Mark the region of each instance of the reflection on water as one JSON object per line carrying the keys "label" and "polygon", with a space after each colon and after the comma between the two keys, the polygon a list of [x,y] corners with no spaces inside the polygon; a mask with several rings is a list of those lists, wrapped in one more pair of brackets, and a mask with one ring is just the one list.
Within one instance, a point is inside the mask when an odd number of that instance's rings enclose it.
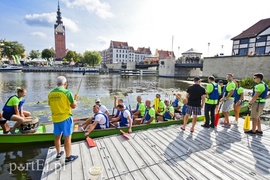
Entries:
{"label": "reflection on water", "polygon": [[[134,108],[136,104],[136,96],[141,95],[144,100],[148,99],[153,100],[156,93],[160,93],[162,99],[166,98],[173,99],[173,91],[179,91],[186,90],[189,85],[176,79],[168,78],[160,78],[152,75],[148,76],[128,77],[123,78],[116,74],[101,75],[97,74],[87,74],[83,75],[79,73],[65,73],[61,72],[57,73],[28,73],[0,73],[0,99],[1,97],[0,108],[2,108],[7,99],[16,93],[16,87],[25,87],[28,92],[26,97],[26,102],[24,106],[24,110],[29,110],[33,116],[38,116],[41,122],[45,122],[50,120],[50,110],[47,104],[47,95],[52,89],[56,87],[56,78],[60,75],[66,76],[68,80],[68,87],[74,94],[76,91],[79,83],[82,77],[83,79],[79,94],[78,107],[73,112],[74,117],[85,117],[92,113],[91,107],[94,103],[95,98],[99,97],[104,105],[112,112],[113,102],[113,98],[115,95],[124,99],[124,102]],[[36,159],[45,159],[48,147],[52,145],[52,143],[40,145],[10,146],[0,146],[0,179],[37,179],[40,177],[41,171],[37,171],[25,170],[21,171],[17,169],[10,174],[10,170],[15,169],[10,165],[13,163],[17,165],[22,164],[31,163]]]}

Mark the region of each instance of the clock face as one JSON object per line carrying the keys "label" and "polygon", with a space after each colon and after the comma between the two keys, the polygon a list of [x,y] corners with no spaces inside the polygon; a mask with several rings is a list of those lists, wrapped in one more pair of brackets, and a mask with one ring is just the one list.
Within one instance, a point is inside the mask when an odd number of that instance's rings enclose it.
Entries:
{"label": "clock face", "polygon": [[62,25],[61,24],[59,25],[55,28],[55,32],[60,33],[64,33],[64,29]]}

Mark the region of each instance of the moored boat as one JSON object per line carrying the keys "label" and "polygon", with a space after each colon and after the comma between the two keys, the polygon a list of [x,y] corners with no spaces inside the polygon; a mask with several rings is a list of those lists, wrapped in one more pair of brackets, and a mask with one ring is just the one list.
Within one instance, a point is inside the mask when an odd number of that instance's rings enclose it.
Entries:
{"label": "moored boat", "polygon": [[21,72],[22,71],[22,67],[20,66],[5,65],[1,65],[3,66],[0,66],[0,72]]}
{"label": "moored boat", "polygon": [[[54,138],[53,130],[53,126],[52,122],[47,124],[41,124],[38,128],[35,133],[21,134],[22,133],[12,134],[3,134],[3,130],[0,130],[0,144],[4,144],[25,143],[46,142],[53,142]],[[133,131],[143,130],[153,128],[168,126],[176,124],[181,124],[184,122],[181,120],[177,120],[173,121],[169,121],[161,122],[153,124],[135,125],[132,128]],[[92,138],[102,137],[105,136],[117,134],[121,134],[120,133],[119,129],[111,128],[107,128],[109,129],[101,130],[95,130],[91,132],[89,136]],[[85,139],[84,133],[78,128],[74,132],[72,136],[72,140],[74,141],[81,140]],[[248,111],[248,106],[243,106],[240,111],[240,113],[244,113]],[[204,116],[199,116],[196,121],[202,121],[204,120]],[[234,110],[230,110],[230,115],[234,115]],[[127,128],[121,128],[122,130],[127,132]],[[188,122],[192,121],[191,117]],[[220,113],[220,117],[224,114]],[[78,123],[79,122],[75,122],[75,124]]]}

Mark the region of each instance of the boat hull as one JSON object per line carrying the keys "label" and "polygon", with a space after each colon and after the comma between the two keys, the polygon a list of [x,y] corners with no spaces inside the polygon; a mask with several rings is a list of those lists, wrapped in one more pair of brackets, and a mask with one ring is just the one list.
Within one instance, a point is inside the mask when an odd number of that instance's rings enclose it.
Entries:
{"label": "boat hull", "polygon": [[[25,143],[46,142],[53,142],[53,141],[55,137],[51,130],[52,128],[52,124],[48,125],[42,124],[38,129],[36,133],[30,134],[2,134],[2,129],[0,132],[1,133],[0,138],[0,144],[6,144]],[[169,121],[152,124],[138,125],[134,125],[132,128],[133,132],[136,131],[142,130],[167,126],[178,124],[183,124],[183,120],[176,120],[174,121]],[[101,130],[95,130],[91,132],[89,136],[92,138],[96,138],[106,136],[112,135],[120,133],[119,129],[111,128],[107,128],[109,129]],[[81,140],[85,139],[84,133],[81,131],[77,131],[72,134],[72,140],[75,141]],[[247,106],[243,106],[240,111],[241,113],[248,112],[248,108]],[[197,121],[203,121],[205,116],[201,116],[197,118]],[[128,128],[121,128],[122,130],[127,132]],[[230,111],[230,115],[234,115],[234,111]],[[47,132],[50,125],[50,133]],[[220,117],[224,116],[221,112]],[[193,121],[190,117],[189,122]]]}

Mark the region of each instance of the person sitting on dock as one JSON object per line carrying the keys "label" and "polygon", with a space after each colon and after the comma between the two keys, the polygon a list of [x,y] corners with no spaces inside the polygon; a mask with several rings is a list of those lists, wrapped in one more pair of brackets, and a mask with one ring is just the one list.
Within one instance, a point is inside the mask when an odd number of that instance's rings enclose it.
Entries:
{"label": "person sitting on dock", "polygon": [[92,130],[93,131],[95,129],[105,129],[109,127],[109,122],[108,117],[103,111],[102,113],[99,105],[94,105],[93,108],[94,115],[92,119],[94,120],[93,123],[88,125],[85,130],[86,132],[85,131],[85,136],[88,136]]}
{"label": "person sitting on dock", "polygon": [[123,127],[127,126],[129,127],[128,132],[131,133],[132,133],[132,117],[130,111],[128,109],[124,108],[124,105],[123,104],[119,104],[118,103],[117,108],[121,113],[120,114],[120,121],[118,122],[114,122],[114,124],[113,122],[114,126]]}
{"label": "person sitting on dock", "polygon": [[11,96],[7,101],[2,110],[3,110],[3,118],[5,118],[7,120],[16,121],[16,122],[13,127],[11,127],[9,131],[13,134],[15,133],[15,129],[24,123],[26,117],[28,117],[32,114],[30,112],[26,111],[23,110],[23,105],[25,101],[23,98],[24,97],[25,97],[27,93],[26,89],[18,87],[17,90],[17,95]]}
{"label": "person sitting on dock", "polygon": [[167,99],[165,99],[164,102],[166,106],[164,116],[163,115],[164,121],[169,121],[174,120],[174,109],[172,105],[171,105],[169,100]]}
{"label": "person sitting on dock", "polygon": [[160,94],[156,94],[156,98],[158,99],[158,110],[156,112],[157,118],[156,116],[157,120],[158,121],[163,121],[163,116],[165,112],[165,106],[164,102],[159,98],[161,97]]}
{"label": "person sitting on dock", "polygon": [[156,113],[154,108],[152,107],[151,106],[151,102],[150,100],[146,100],[145,103],[146,106],[145,113],[144,117],[142,117],[142,121],[140,121],[144,124],[148,124],[152,123],[150,124],[156,123]]}
{"label": "person sitting on dock", "polygon": [[132,110],[133,119],[140,118],[142,118],[144,116],[145,112],[145,106],[143,102],[142,104],[142,98],[141,96],[137,96],[137,105],[135,110]]}

